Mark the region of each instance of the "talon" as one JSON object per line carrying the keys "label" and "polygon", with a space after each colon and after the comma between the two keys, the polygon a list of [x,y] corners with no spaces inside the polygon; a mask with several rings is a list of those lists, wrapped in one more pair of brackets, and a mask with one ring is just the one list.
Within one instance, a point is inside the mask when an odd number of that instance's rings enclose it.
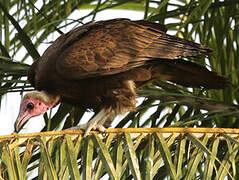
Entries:
{"label": "talon", "polygon": [[105,132],[106,128],[102,125],[100,125],[96,128],[101,132]]}
{"label": "talon", "polygon": [[106,127],[105,129],[104,125],[107,124],[109,124],[108,120],[109,121],[111,122],[112,120],[115,116],[115,112],[111,110],[111,108],[107,109],[103,109],[95,116],[86,124],[85,124],[78,126],[70,128],[71,129],[81,129],[85,131],[83,137],[87,137],[90,133],[91,130],[98,130],[100,132],[105,132]]}
{"label": "talon", "polygon": [[102,125],[100,124],[96,125],[90,124],[86,123],[88,124],[84,124],[77,126],[69,128],[67,129],[75,130],[79,129],[85,131],[84,133],[84,137],[88,137],[86,136],[90,135],[90,131],[92,130],[101,132],[101,133],[105,132],[106,128]]}

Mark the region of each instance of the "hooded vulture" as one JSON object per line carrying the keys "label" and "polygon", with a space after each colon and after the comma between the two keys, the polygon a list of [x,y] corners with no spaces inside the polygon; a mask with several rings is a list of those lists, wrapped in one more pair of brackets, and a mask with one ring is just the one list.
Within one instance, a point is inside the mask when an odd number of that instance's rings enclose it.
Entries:
{"label": "hooded vulture", "polygon": [[36,91],[28,93],[22,98],[19,114],[15,123],[15,128],[18,132],[30,118],[44,113],[55,106],[60,102],[66,102],[84,108],[88,108],[100,112],[84,126],[79,127],[85,129],[86,135],[92,129],[104,130],[104,125],[111,122],[116,115],[134,110],[137,96],[136,91],[139,88],[154,80],[168,81],[189,87],[202,87],[216,89],[225,88],[231,84],[228,80],[205,68],[196,64],[182,59],[182,57],[190,57],[210,53],[211,49],[205,46],[166,34],[167,29],[162,25],[144,20],[133,21],[126,19],[113,19],[109,20],[89,23],[74,29],[65,34],[61,35],[44,53],[41,58],[35,61],[31,66],[28,73],[28,79],[31,85],[35,87]]}

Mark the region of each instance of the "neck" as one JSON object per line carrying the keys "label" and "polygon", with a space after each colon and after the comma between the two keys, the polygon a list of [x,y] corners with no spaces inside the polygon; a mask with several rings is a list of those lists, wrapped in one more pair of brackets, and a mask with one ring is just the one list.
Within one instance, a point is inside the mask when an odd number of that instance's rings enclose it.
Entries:
{"label": "neck", "polygon": [[51,104],[53,108],[56,104],[58,104],[58,103],[60,99],[60,95],[56,94],[49,93],[45,91],[40,91],[40,93],[42,93],[46,99],[46,103]]}
{"label": "neck", "polygon": [[56,94],[54,94],[44,91],[34,91],[32,92],[31,92],[25,95],[23,99],[23,100],[28,98],[32,96],[34,96],[35,99],[38,99],[42,101],[46,104],[47,104],[52,107],[53,107],[58,103],[60,99],[60,95]]}

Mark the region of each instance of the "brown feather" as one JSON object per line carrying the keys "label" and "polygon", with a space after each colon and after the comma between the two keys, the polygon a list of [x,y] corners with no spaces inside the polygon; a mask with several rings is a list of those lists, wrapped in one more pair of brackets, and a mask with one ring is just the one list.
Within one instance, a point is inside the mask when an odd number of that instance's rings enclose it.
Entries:
{"label": "brown feather", "polygon": [[208,69],[204,67],[191,62],[180,59],[170,61],[163,59],[160,60],[154,61],[155,64],[153,65],[152,70],[152,76],[157,79],[162,80],[170,81],[187,87],[204,87],[210,89],[222,89],[224,88],[232,85],[229,81],[229,80],[218,75],[217,73],[209,71]]}
{"label": "brown feather", "polygon": [[113,19],[113,20],[94,22],[89,23],[77,28],[58,38],[46,51],[41,58],[34,62],[29,71],[29,80],[34,87],[38,90],[44,90],[51,93],[60,95],[63,101],[69,102],[87,108],[91,108],[97,110],[104,108],[111,107],[115,109],[116,113],[121,113],[134,109],[136,96],[135,89],[135,85],[144,84],[149,81],[157,78],[166,81],[171,81],[186,86],[213,88],[223,88],[231,84],[226,79],[202,67],[190,62],[181,60],[174,60],[184,56],[195,56],[199,54],[206,54],[212,51],[208,47],[172,36],[166,34],[166,30],[165,26],[155,23],[141,20],[139,21],[131,21],[128,19]]}

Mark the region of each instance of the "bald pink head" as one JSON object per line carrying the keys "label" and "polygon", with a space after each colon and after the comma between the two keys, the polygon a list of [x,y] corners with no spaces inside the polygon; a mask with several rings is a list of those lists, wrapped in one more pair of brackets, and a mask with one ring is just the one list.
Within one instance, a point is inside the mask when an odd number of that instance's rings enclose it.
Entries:
{"label": "bald pink head", "polygon": [[21,102],[19,113],[15,123],[15,130],[16,132],[20,131],[24,124],[32,117],[37,116],[43,114],[48,110],[54,107],[59,101],[59,96],[57,96],[51,95],[43,91],[39,92],[38,91],[34,91],[34,92],[29,93],[24,96]]}

